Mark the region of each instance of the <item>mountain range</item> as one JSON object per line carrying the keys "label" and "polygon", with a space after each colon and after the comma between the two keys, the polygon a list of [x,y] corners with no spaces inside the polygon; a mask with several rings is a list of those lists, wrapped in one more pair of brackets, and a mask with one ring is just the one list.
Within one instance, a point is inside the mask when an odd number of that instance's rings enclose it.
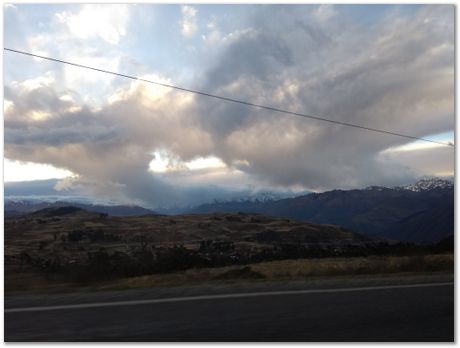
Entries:
{"label": "mountain range", "polygon": [[[411,185],[388,188],[380,186],[372,186],[364,189],[342,190],[334,190],[321,193],[311,193],[291,198],[277,199],[273,197],[258,199],[249,196],[247,200],[239,200],[211,203],[171,212],[172,213],[204,214],[215,213],[235,213],[239,212],[263,214],[267,216],[287,218],[321,224],[331,224],[341,226],[367,236],[419,243],[436,243],[454,233],[454,184],[449,181],[435,178],[421,180]],[[13,199],[5,197],[5,216],[26,214],[49,207],[61,207],[71,205],[90,211],[116,216],[129,216],[155,214],[155,211],[134,205],[111,205],[91,203],[71,202],[62,200],[46,201],[39,199]],[[16,184],[15,193],[19,193],[22,186]],[[51,186],[48,182],[43,186]]]}
{"label": "mountain range", "polygon": [[375,186],[363,189],[347,190],[334,190],[321,193],[313,193],[293,198],[264,202],[233,202],[206,204],[192,209],[188,213],[239,212],[248,212],[312,222],[322,224],[335,224],[366,235],[417,243],[430,243],[437,242],[454,233],[454,185],[450,181],[435,178],[431,179],[423,179],[412,185],[390,188]]}

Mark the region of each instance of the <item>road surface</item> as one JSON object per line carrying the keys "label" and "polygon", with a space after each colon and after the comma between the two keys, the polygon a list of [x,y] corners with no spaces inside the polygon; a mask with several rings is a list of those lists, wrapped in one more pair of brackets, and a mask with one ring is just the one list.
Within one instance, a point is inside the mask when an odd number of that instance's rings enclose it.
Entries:
{"label": "road surface", "polygon": [[301,282],[281,284],[264,283],[205,287],[150,289],[79,294],[36,296],[9,296],[5,298],[5,341],[202,341],[224,342],[233,341],[247,342],[262,341],[358,342],[389,342],[454,341],[454,289],[452,277],[429,281],[425,279],[369,281],[334,281],[315,283]]}

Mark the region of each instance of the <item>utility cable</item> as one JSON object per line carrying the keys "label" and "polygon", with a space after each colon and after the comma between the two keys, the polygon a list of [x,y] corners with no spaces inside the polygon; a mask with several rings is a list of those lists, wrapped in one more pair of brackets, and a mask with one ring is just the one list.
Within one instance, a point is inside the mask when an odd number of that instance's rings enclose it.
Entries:
{"label": "utility cable", "polygon": [[205,92],[177,86],[150,80],[97,68],[54,58],[39,55],[28,52],[16,50],[8,48],[4,48],[4,50],[47,60],[100,72],[117,76],[170,88],[195,94],[244,105],[291,115],[317,120],[339,125],[356,128],[369,131],[407,138],[427,142],[454,147],[454,144],[419,137],[400,133],[381,129],[364,126],[357,124],[339,121],[334,120],[322,117],[305,114],[277,108],[232,98],[217,95]]}

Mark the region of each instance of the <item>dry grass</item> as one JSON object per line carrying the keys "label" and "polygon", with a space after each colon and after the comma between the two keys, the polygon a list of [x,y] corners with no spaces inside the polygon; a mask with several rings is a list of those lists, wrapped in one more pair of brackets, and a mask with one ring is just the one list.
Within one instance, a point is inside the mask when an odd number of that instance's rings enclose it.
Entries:
{"label": "dry grass", "polygon": [[[453,272],[454,264],[454,255],[450,253],[441,254],[406,256],[380,256],[344,258],[303,259],[266,262],[244,266],[234,266],[215,268],[192,269],[182,272],[167,274],[158,274],[127,278],[87,285],[64,283],[32,274],[24,274],[22,280],[20,274],[6,277],[6,293],[21,292],[25,290],[36,292],[60,292],[80,290],[98,290],[125,289],[162,286],[190,285],[211,282],[226,282],[276,280],[295,280],[322,277],[411,273]],[[29,282],[29,286],[23,286]]]}
{"label": "dry grass", "polygon": [[315,276],[329,276],[344,275],[367,274],[380,274],[389,273],[414,272],[453,271],[454,259],[453,254],[440,254],[438,255],[396,256],[379,256],[348,258],[303,259],[299,260],[289,260],[259,263],[252,266],[253,270],[262,274],[267,278],[273,279],[288,278],[301,278]]}
{"label": "dry grass", "polygon": [[307,279],[311,277],[320,277],[362,275],[393,274],[410,272],[411,273],[453,272],[454,262],[454,255],[450,253],[443,254],[408,256],[381,256],[345,258],[303,259],[266,262],[249,265],[251,271],[247,270],[248,266],[237,266],[201,269],[191,269],[184,272],[160,275],[151,275],[124,279],[102,285],[98,289],[116,289],[147,287],[166,285],[180,285],[223,280],[230,281],[253,280],[290,280]]}

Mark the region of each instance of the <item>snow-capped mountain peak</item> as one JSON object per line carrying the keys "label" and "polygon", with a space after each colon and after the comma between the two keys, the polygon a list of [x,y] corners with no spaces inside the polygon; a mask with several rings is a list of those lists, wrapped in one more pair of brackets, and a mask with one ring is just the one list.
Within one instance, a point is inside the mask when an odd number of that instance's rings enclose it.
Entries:
{"label": "snow-capped mountain peak", "polygon": [[408,190],[416,192],[426,191],[434,189],[440,189],[453,188],[454,184],[450,181],[437,178],[426,178],[418,181],[416,183],[401,187],[401,189]]}

